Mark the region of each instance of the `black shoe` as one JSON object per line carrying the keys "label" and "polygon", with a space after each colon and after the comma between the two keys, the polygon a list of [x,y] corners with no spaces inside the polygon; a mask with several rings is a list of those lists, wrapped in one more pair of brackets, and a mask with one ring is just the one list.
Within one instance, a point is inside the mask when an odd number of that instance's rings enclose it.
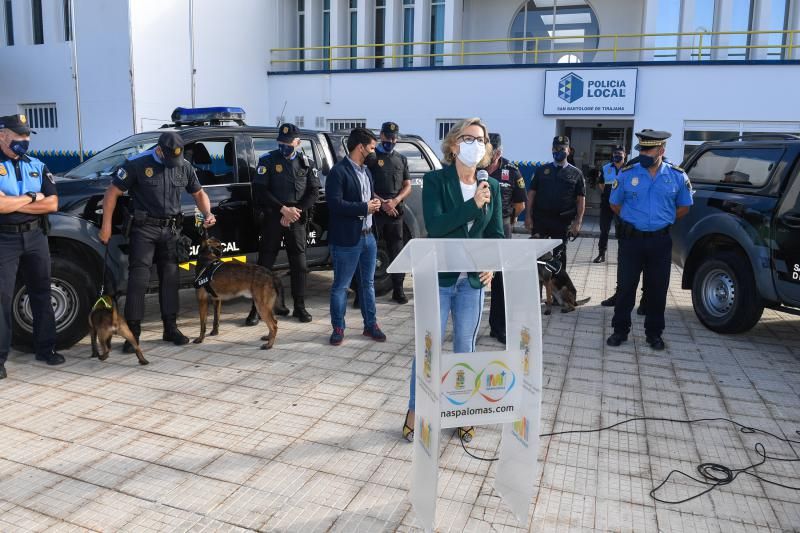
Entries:
{"label": "black shoe", "polygon": [[618,333],[614,333],[607,338],[606,344],[609,346],[616,347],[621,345],[621,343],[627,341],[628,337],[625,335]]}
{"label": "black shoe", "polygon": [[61,364],[65,362],[64,356],[54,351],[47,355],[36,355],[36,360],[46,362],[47,364],[52,366]]}
{"label": "black shoe", "polygon": [[4,364],[0,364],[0,379],[4,379],[7,377],[7,373]]}
{"label": "black shoe", "polygon": [[606,253],[602,252],[593,260],[593,263],[601,263],[605,262],[605,254]]}
{"label": "black shoe", "polygon": [[[130,320],[132,321],[128,321],[128,326],[136,340],[137,344],[140,342],[141,326],[141,321],[134,321]],[[123,353],[132,354],[136,351],[134,347],[126,340],[123,346]]]}
{"label": "black shoe", "polygon": [[649,336],[645,339],[647,343],[653,350],[660,351],[665,349],[665,344],[661,336]]}
{"label": "black shoe", "polygon": [[252,306],[250,312],[247,317],[245,323],[246,326],[254,326],[258,324],[260,320],[260,316],[255,306]]}
{"label": "black shoe", "polygon": [[493,330],[490,330],[490,337],[494,338],[500,342],[502,344],[506,344],[506,335],[503,333],[499,333]]}
{"label": "black shoe", "polygon": [[293,311],[292,316],[299,319],[300,322],[306,323],[312,321],[312,317],[304,307],[300,306],[300,307],[296,306]]}
{"label": "black shoe", "polygon": [[273,313],[278,316],[287,316],[290,314],[290,310],[282,303],[276,303],[273,309]]}
{"label": "black shoe", "polygon": [[614,307],[616,304],[617,295],[615,294],[608,298],[608,299],[604,300],[601,302],[601,306],[608,307]]}
{"label": "black shoe", "polygon": [[404,292],[405,291],[401,288],[393,291],[392,300],[399,304],[404,304],[408,303],[408,299]]}
{"label": "black shoe", "polygon": [[637,315],[641,316],[645,316],[646,315],[645,304],[644,302],[641,302],[637,309]]}
{"label": "black shoe", "polygon": [[174,321],[171,322],[167,321],[164,325],[164,331],[162,336],[162,340],[167,342],[171,342],[178,346],[187,344],[189,342],[189,338],[184,335],[178,328]]}

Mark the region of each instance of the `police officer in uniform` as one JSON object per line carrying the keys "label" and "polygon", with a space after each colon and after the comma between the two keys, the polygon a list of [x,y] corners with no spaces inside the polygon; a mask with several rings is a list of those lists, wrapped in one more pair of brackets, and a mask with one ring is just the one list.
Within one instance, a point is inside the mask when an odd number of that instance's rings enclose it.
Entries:
{"label": "police officer in uniform", "polygon": [[525,225],[531,232],[532,236],[537,235],[541,238],[553,238],[562,240],[562,244],[555,249],[554,254],[561,262],[562,268],[566,268],[566,244],[568,235],[579,235],[585,210],[585,181],[581,171],[566,161],[570,143],[567,136],[555,136],[552,145],[553,162],[537,168],[529,186]]}
{"label": "police officer in uniform", "polygon": [[[380,132],[380,143],[376,146],[375,157],[366,163],[373,176],[376,197],[381,200],[381,210],[374,215],[374,223],[379,236],[386,242],[390,261],[394,260],[404,246],[403,214],[404,210],[403,201],[411,192],[411,181],[407,158],[395,150],[399,129],[395,122],[384,122]],[[405,274],[391,274],[393,290],[392,300],[400,304],[408,303],[403,287]]]}
{"label": "police officer in uniform", "polygon": [[47,214],[58,210],[58,201],[53,175],[41,161],[26,155],[29,145],[31,131],[25,115],[0,116],[0,379],[6,378],[5,364],[10,348],[12,333],[12,299],[19,265],[29,297],[33,319],[33,340],[36,360],[43,361],[50,365],[57,365],[64,362],[64,356],[54,351],[56,333],[54,313],[51,303],[51,262],[46,234]]}
{"label": "police officer in uniform", "polygon": [[599,254],[593,261],[595,263],[601,263],[605,262],[608,241],[611,225],[614,218],[614,214],[609,204],[609,199],[611,192],[611,186],[625,164],[626,156],[624,147],[620,146],[616,146],[613,148],[611,161],[607,163],[602,167],[599,185],[601,192],[600,219],[600,234],[598,246]]}
{"label": "police officer in uniform", "polygon": [[[261,212],[262,227],[259,264],[269,269],[273,267],[283,239],[290,266],[291,290],[294,302],[293,316],[304,322],[309,322],[313,319],[305,307],[306,276],[307,272],[306,255],[308,213],[318,199],[320,186],[318,172],[312,159],[299,150],[300,141],[298,129],[294,124],[286,123],[279,126],[278,148],[261,157],[258,163],[256,175],[253,181],[253,196],[256,209]],[[256,325],[260,318],[254,305],[246,321],[247,325]],[[282,301],[276,314],[286,315],[288,311]]]}
{"label": "police officer in uniform", "polygon": [[[181,227],[182,215],[180,198],[182,189],[191,194],[204,219],[204,226],[209,227],[215,223],[215,217],[211,212],[209,198],[202,189],[193,167],[183,156],[184,141],[177,132],[165,132],[159,137],[157,146],[130,158],[118,169],[104,196],[102,225],[99,238],[105,245],[110,240],[112,229],[112,219],[118,198],[127,191],[132,198],[133,219],[129,237],[129,274],[124,317],[138,342],[145,309],[145,296],[154,255],[157,259],[157,269],[160,285],[159,300],[163,326],[163,340],[178,345],[187,344],[189,339],[179,331],[176,323],[179,306],[178,288],[179,278],[176,247]],[[132,353],[133,347],[127,342],[122,350]]]}
{"label": "police officer in uniform", "polygon": [[[493,155],[492,162],[486,169],[490,176],[499,182],[500,188],[504,232],[507,239],[512,238],[512,229],[519,215],[525,209],[526,191],[524,180],[517,166],[503,156],[502,139],[500,133],[489,133],[490,141],[493,148]],[[489,324],[490,322],[490,336],[505,344],[506,336],[503,284],[502,273],[498,271],[492,279]]]}
{"label": "police officer in uniform", "polygon": [[676,220],[686,215],[693,202],[690,180],[682,169],[664,160],[665,144],[671,133],[646,129],[636,134],[640,143],[635,147],[639,152],[638,162],[625,167],[613,183],[610,204],[613,211],[620,217],[619,250],[619,286],[612,325],[614,332],[607,340],[608,346],[618,346],[627,339],[631,326],[630,315],[635,303],[635,295],[640,276],[643,272],[647,302],[645,324],[646,342],[655,350],[662,350],[666,347],[661,336],[665,325],[664,316],[670,274],[672,242],[668,229]]}

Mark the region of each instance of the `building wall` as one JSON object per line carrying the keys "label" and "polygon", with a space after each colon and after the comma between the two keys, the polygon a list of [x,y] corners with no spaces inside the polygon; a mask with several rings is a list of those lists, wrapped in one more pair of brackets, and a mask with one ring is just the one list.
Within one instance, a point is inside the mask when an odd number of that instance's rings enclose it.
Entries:
{"label": "building wall", "polygon": [[[800,69],[792,65],[755,65],[673,66],[660,65],[639,67],[636,115],[629,117],[568,116],[543,116],[544,68],[407,72],[365,73],[278,75],[270,77],[270,108],[279,110],[288,97],[287,115],[323,116],[329,119],[366,119],[368,127],[379,127],[384,120],[395,120],[404,131],[421,135],[438,151],[440,142],[437,137],[436,119],[481,116],[491,129],[503,133],[506,157],[516,160],[549,160],[552,136],[557,133],[557,119],[601,121],[605,118],[632,120],[634,129],[648,128],[671,131],[674,139],[668,145],[667,154],[673,161],[683,160],[682,133],[685,120],[715,120],[800,121],[800,113],[788,98],[764,98],[766,88],[777,85],[788,87],[800,85]],[[386,95],[386,87],[391,87],[392,99],[371,97],[377,94]],[[748,101],[759,105],[745,105]]]}

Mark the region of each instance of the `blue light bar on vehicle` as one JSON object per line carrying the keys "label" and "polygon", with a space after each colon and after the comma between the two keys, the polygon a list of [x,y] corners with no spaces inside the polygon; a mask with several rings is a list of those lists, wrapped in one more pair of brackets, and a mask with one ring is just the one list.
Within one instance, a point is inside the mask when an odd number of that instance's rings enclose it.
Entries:
{"label": "blue light bar on vehicle", "polygon": [[171,118],[175,124],[217,123],[227,121],[231,121],[243,124],[245,117],[245,111],[239,107],[216,107],[194,108],[188,108],[176,107],[172,114]]}

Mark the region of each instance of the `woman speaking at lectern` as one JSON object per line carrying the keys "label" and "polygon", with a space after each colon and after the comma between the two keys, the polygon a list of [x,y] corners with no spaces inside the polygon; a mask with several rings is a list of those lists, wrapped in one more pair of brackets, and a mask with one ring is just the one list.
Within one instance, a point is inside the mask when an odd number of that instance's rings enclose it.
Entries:
{"label": "woman speaking at lectern", "polygon": [[[423,177],[423,211],[427,233],[429,238],[504,239],[499,183],[494,179],[478,175],[477,167],[486,167],[491,161],[492,151],[487,128],[478,117],[460,121],[453,126],[441,144],[446,166],[442,169],[429,172]],[[444,336],[448,317],[452,316],[453,328],[453,352],[458,353],[474,352],[483,309],[485,288],[491,284],[493,272],[460,272],[438,274],[442,340]],[[409,407],[403,429],[403,437],[413,441],[415,398],[415,361],[412,365]],[[468,443],[474,435],[474,427],[458,428],[459,437]]]}

